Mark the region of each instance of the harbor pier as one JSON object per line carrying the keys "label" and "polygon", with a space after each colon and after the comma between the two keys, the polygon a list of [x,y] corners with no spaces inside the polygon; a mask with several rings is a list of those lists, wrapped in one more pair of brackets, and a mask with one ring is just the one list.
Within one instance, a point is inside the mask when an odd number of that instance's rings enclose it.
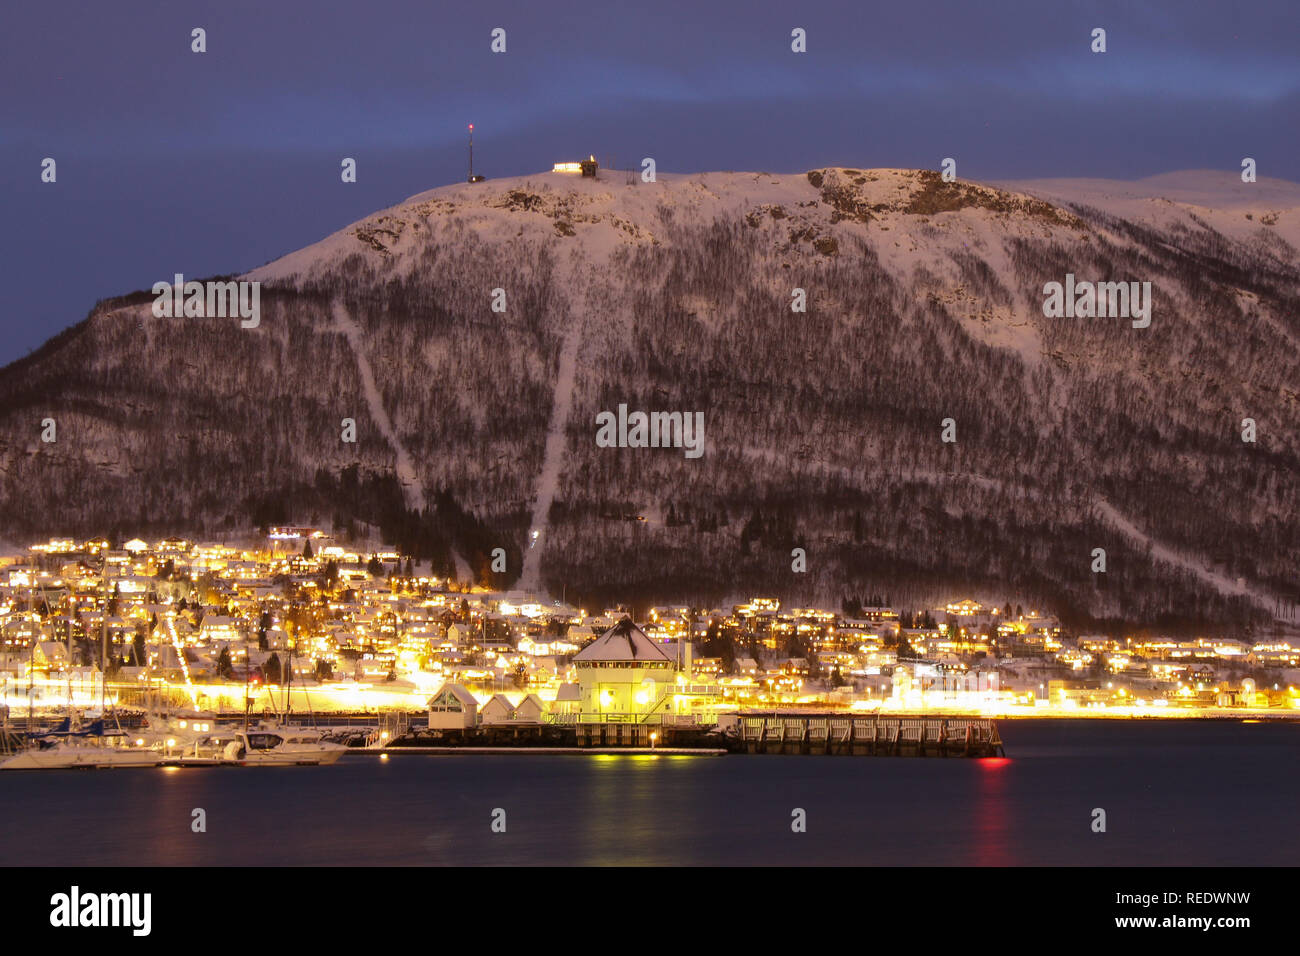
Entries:
{"label": "harbor pier", "polygon": [[1006,755],[995,721],[985,718],[907,717],[764,713],[739,715],[738,734],[731,738],[735,752],[750,754],[779,754],[879,756],[1002,757]]}
{"label": "harbor pier", "polygon": [[746,754],[956,757],[1005,757],[1005,750],[995,722],[989,718],[909,717],[839,713],[770,713],[726,714],[718,725],[620,721],[582,721],[429,731],[417,730],[394,736],[380,748],[393,751],[496,750],[545,748],[578,752],[652,751],[660,749],[688,752],[692,750]]}

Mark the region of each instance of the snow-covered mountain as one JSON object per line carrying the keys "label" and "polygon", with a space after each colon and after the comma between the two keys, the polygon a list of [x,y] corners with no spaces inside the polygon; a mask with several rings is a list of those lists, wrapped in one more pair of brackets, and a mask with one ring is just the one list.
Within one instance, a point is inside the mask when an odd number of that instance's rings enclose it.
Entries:
{"label": "snow-covered mountain", "polygon": [[[1300,558],[1300,186],[1215,172],[1177,173],[1135,183],[1071,180],[989,185],[945,181],[930,171],[830,169],[788,176],[758,173],[640,176],[604,171],[595,179],[552,173],[439,188],[413,197],[239,278],[263,282],[260,326],[246,330],[234,319],[154,319],[147,291],[101,302],[87,319],[1,372],[0,503],[8,536],[153,528],[207,534],[276,521],[373,524],[445,564],[460,556],[485,574],[492,546],[507,549],[509,572],[493,579],[590,597],[699,600],[772,592],[797,602],[879,593],[911,607],[959,588],[993,599],[1041,599],[1089,625],[1104,619],[1235,628],[1293,612]],[[597,447],[596,414],[627,409],[704,413],[706,450]],[[1046,318],[1044,285],[1075,280],[1151,283],[1152,321],[1143,329],[1125,317]],[[57,442],[41,442],[41,420],[57,420]],[[806,549],[807,572],[792,572],[792,549]],[[357,443],[342,442],[343,418],[357,422]],[[1107,572],[1093,573],[1094,548],[1106,550]],[[949,418],[957,441],[940,441]],[[1248,417],[1257,441],[1242,441]]]}

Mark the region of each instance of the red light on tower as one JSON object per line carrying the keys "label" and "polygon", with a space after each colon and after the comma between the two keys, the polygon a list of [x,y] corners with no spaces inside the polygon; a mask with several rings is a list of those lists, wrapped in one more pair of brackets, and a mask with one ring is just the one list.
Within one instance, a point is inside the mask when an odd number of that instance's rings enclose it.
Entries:
{"label": "red light on tower", "polygon": [[483,180],[484,176],[476,176],[473,172],[473,137],[474,123],[469,123],[468,128],[469,166],[467,181],[472,184]]}

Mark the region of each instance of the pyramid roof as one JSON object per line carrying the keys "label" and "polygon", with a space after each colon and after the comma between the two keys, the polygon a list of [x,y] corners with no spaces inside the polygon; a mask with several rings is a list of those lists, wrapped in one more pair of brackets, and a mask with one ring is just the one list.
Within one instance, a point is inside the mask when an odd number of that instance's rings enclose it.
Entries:
{"label": "pyramid roof", "polygon": [[631,662],[640,661],[661,663],[673,661],[660,646],[652,640],[628,617],[625,617],[581,651],[574,658],[575,663],[614,662]]}

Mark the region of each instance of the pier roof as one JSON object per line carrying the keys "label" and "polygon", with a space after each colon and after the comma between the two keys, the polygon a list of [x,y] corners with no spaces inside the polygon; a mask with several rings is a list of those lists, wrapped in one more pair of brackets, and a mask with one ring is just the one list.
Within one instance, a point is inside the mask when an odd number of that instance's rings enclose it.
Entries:
{"label": "pier roof", "polygon": [[659,662],[672,662],[670,657],[626,616],[574,657],[575,663],[648,661]]}

